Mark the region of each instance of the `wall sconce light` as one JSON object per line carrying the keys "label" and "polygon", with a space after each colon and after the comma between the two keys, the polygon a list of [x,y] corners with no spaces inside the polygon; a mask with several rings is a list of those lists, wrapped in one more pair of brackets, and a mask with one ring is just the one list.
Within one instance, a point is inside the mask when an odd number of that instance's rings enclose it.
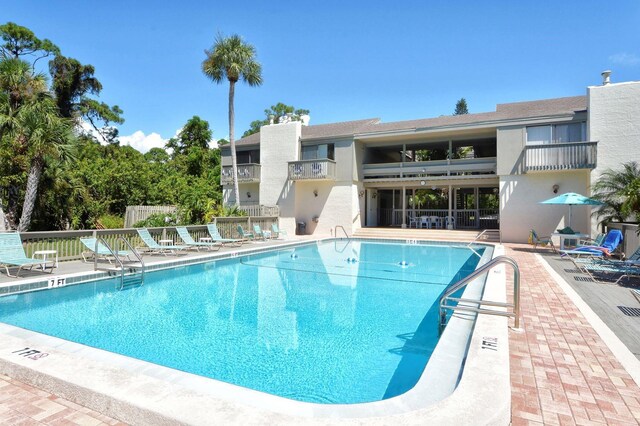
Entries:
{"label": "wall sconce light", "polygon": [[559,189],[559,185],[558,184],[554,184],[552,188],[554,194],[557,194]]}
{"label": "wall sconce light", "polygon": [[318,191],[319,190],[315,189],[313,191],[314,196],[317,197],[318,195]]}
{"label": "wall sconce light", "polygon": [[426,181],[422,180],[421,182],[420,180],[420,185],[422,186],[426,185]]}
{"label": "wall sconce light", "polygon": [[363,198],[365,193],[365,191],[364,190],[360,190],[358,194],[359,198]]}
{"label": "wall sconce light", "polygon": [[247,198],[251,198],[251,193],[249,191],[246,193],[247,197]]}

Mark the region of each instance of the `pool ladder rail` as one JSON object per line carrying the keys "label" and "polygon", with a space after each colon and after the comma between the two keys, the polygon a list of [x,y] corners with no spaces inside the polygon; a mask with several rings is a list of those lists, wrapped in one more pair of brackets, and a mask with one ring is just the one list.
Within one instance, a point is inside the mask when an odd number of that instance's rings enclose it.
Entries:
{"label": "pool ladder rail", "polygon": [[[124,290],[130,288],[142,286],[144,284],[145,266],[142,257],[124,237],[120,236],[116,239],[124,242],[124,244],[132,253],[138,261],[138,264],[127,264],[126,266],[118,254],[118,251],[113,249],[104,238],[96,238],[95,253],[98,253],[98,249],[100,242],[104,245],[115,259],[119,267],[118,269],[110,268],[102,268],[98,267],[97,259],[97,255],[94,256],[94,270],[96,271],[101,270],[110,272],[119,271],[120,275],[120,283],[119,290]],[[126,269],[133,273],[131,275],[125,276]],[[134,273],[138,271],[141,273]]]}
{"label": "pool ladder rail", "polygon": [[[520,326],[520,275],[519,268],[515,260],[506,256],[498,256],[451,286],[444,292],[440,299],[439,310],[439,330],[441,334],[444,330],[447,322],[446,310],[450,310],[454,312],[458,311],[509,317],[514,317],[514,331],[521,331]],[[507,264],[511,265],[514,271],[513,296],[513,303],[509,303],[470,299],[452,297],[451,295],[467,285],[472,281],[499,264]],[[512,309],[513,311],[482,308],[483,306]],[[457,303],[455,306],[447,303],[452,302]]]}

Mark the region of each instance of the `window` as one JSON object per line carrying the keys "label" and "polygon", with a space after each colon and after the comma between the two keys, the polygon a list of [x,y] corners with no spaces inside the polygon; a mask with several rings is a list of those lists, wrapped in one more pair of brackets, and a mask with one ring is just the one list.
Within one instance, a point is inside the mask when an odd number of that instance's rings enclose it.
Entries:
{"label": "window", "polygon": [[302,160],[306,160],[327,159],[335,160],[335,149],[334,144],[320,144],[318,145],[302,146],[301,154]]}
{"label": "window", "polygon": [[526,128],[527,145],[536,145],[556,143],[577,142],[586,140],[586,123],[582,122],[572,123],[541,126],[531,126]]}

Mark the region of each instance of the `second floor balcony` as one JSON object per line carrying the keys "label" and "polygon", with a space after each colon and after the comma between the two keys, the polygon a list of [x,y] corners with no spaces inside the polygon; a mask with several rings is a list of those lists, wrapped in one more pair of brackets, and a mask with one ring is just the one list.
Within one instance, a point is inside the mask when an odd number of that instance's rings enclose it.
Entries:
{"label": "second floor balcony", "polygon": [[[259,183],[260,181],[261,165],[252,163],[250,164],[238,164],[238,183]],[[221,185],[229,185],[233,184],[233,173],[232,166],[223,166],[221,173]]]}
{"label": "second floor balcony", "polygon": [[363,164],[363,169],[364,179],[370,181],[378,179],[386,180],[393,179],[412,179],[431,176],[454,176],[488,174],[496,174],[496,157],[486,157],[484,158],[469,158],[445,160],[421,161],[411,162],[389,163]]}
{"label": "second floor balcony", "polygon": [[582,169],[594,169],[597,164],[597,142],[571,142],[567,143],[556,143],[536,145],[527,145],[525,148],[525,171],[552,171]]}
{"label": "second floor balcony", "polygon": [[298,181],[303,180],[336,180],[336,165],[335,161],[328,159],[318,159],[314,160],[307,160],[288,162],[288,176],[290,180]]}

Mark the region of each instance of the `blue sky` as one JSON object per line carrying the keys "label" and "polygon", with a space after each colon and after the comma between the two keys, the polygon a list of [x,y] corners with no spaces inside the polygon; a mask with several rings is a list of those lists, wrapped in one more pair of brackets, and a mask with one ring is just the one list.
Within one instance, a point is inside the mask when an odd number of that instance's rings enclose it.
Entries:
{"label": "blue sky", "polygon": [[240,136],[252,120],[264,118],[263,109],[280,102],[311,110],[311,124],[379,117],[385,122],[452,114],[457,99],[466,97],[470,112],[491,111],[499,103],[585,94],[585,86],[601,84],[600,71],[613,69],[612,82],[640,80],[640,1],[402,1],[221,2],[205,1],[90,1],[0,0],[0,22],[12,21],[31,28],[39,38],[50,38],[66,55],[95,66],[97,76],[104,86],[100,100],[122,107],[126,121],[120,128],[123,141],[144,150],[169,138],[194,114],[209,121],[216,139],[228,136],[227,106],[228,84],[215,85],[204,77],[200,69],[205,49],[211,46],[218,31],[226,35],[236,33],[255,46],[263,69],[264,84],[260,87],[239,86],[236,91],[236,136]]}

